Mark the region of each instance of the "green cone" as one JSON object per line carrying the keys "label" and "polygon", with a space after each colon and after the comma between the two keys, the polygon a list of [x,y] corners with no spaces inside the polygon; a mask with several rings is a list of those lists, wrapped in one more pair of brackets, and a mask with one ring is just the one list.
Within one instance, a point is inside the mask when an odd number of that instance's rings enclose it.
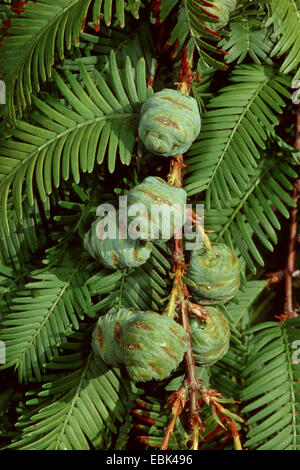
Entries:
{"label": "green cone", "polygon": [[204,248],[200,250],[196,250],[191,254],[190,263],[186,276],[194,283],[189,288],[192,295],[200,304],[212,304],[225,303],[233,297],[239,289],[240,281],[240,264],[238,259],[234,252],[223,243],[213,243],[211,250]]}
{"label": "green cone", "polygon": [[207,23],[207,26],[214,31],[224,27],[229,21],[229,16],[232,11],[236,8],[237,0],[210,0],[210,3],[214,3],[213,7],[204,6],[203,9],[214,16],[218,16],[218,21],[215,23]]}
{"label": "green cone", "polygon": [[84,247],[92,257],[99,261],[100,264],[110,269],[122,269],[128,267],[137,267],[145,263],[149,259],[153,244],[150,241],[136,240],[129,238],[125,239],[121,239],[119,233],[118,226],[116,230],[116,239],[111,238],[99,239],[97,235],[97,224],[104,219],[98,218],[92,224],[90,230],[84,235]]}
{"label": "green cone", "polygon": [[227,352],[229,348],[230,332],[229,326],[227,320],[216,307],[207,307],[208,315],[205,323],[194,316],[191,316],[190,321],[191,336],[194,359],[196,365],[207,366],[211,365],[223,357]]}
{"label": "green cone", "polygon": [[152,240],[159,239],[169,240],[184,224],[186,219],[185,207],[187,195],[184,189],[178,188],[169,184],[160,177],[155,177],[149,176],[142,183],[134,187],[128,194],[128,211],[140,204],[146,209],[146,213],[139,216],[144,226],[145,237]]}
{"label": "green cone", "polygon": [[103,360],[108,365],[114,366],[124,364],[131,379],[135,381],[163,380],[168,377],[178,366],[182,360],[187,348],[187,334],[182,326],[170,318],[151,311],[138,311],[122,308],[116,314],[109,313],[100,317],[93,334],[93,349]]}
{"label": "green cone", "polygon": [[195,99],[177,90],[167,88],[153,94],[153,95],[146,100],[141,109],[141,117],[138,129],[139,136],[147,149],[154,154],[168,157],[178,155],[187,151],[200,132],[201,122],[198,106]]}

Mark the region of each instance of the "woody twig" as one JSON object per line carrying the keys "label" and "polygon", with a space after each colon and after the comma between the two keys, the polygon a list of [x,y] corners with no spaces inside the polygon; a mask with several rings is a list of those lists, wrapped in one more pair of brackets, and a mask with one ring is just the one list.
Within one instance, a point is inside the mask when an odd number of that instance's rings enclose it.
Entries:
{"label": "woody twig", "polygon": [[[189,393],[189,420],[192,444],[192,449],[198,449],[199,431],[202,426],[198,408],[198,393],[201,384],[197,376],[193,355],[188,314],[188,300],[189,293],[186,285],[182,280],[186,267],[184,258],[184,254],[182,238],[178,238],[174,237],[172,248],[172,270],[175,275],[173,283],[173,287],[169,303],[167,308],[169,313],[177,308],[181,315],[182,323],[188,335],[188,347],[185,355],[186,373],[184,384],[176,393],[171,396],[174,403],[172,408],[173,416],[165,435],[161,449],[164,450],[168,448],[168,444],[175,425],[176,420],[184,407],[185,403],[182,398],[183,393],[188,387]],[[187,60],[187,48],[183,54],[177,87],[178,90],[189,95],[192,81],[191,62]],[[168,177],[168,182],[178,187],[182,187],[185,167],[184,163],[183,154],[171,159],[170,170]]]}
{"label": "woody twig", "polygon": [[300,177],[295,181],[293,189],[292,198],[297,205],[291,210],[291,217],[289,233],[288,255],[287,259],[287,263],[285,273],[285,296],[284,313],[284,317],[288,319],[297,317],[297,314],[294,309],[293,302],[293,276],[295,272],[296,242],[298,225],[298,205],[300,194]]}
{"label": "woody twig", "polygon": [[[267,284],[267,289],[271,285],[279,282],[284,279],[285,283],[285,294],[284,313],[276,317],[282,321],[287,319],[294,318],[298,316],[294,308],[293,301],[293,279],[297,273],[295,266],[296,252],[298,240],[298,207],[300,195],[300,177],[294,183],[291,197],[295,203],[295,207],[291,209],[290,217],[289,232],[288,251],[287,260],[285,268],[274,273],[271,273],[266,276],[270,278]],[[296,114],[294,149],[300,149],[300,112],[298,108]]]}

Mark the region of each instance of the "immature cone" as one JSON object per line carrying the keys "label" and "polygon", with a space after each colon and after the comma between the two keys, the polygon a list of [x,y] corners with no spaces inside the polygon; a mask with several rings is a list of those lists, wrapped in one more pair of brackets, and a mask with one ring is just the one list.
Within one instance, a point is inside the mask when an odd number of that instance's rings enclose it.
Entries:
{"label": "immature cone", "polygon": [[205,323],[194,316],[191,316],[189,320],[191,335],[193,354],[196,365],[207,366],[211,365],[223,357],[227,352],[229,348],[230,330],[227,320],[220,312],[217,308],[216,308],[210,306],[206,308],[208,312]]}
{"label": "immature cone", "polygon": [[229,16],[232,11],[236,8],[237,0],[210,0],[210,3],[214,3],[214,6],[210,7],[204,6],[204,10],[213,15],[218,17],[218,21],[215,23],[208,23],[207,26],[211,29],[215,31],[219,29],[224,27],[229,21]]}
{"label": "immature cone", "polygon": [[179,365],[187,348],[187,335],[183,327],[172,319],[150,311],[138,311],[122,308],[116,313],[109,312],[105,315],[100,317],[93,334],[93,349],[103,360],[108,365],[114,366],[124,364],[130,377],[135,381],[163,380],[168,377]]}
{"label": "immature cone", "polygon": [[[90,254],[94,258],[107,268],[112,269],[117,269],[137,267],[145,263],[149,257],[153,246],[150,241],[144,242],[146,241],[135,240],[128,237],[123,239],[120,236],[118,226],[118,222],[116,223],[115,238],[109,238],[101,239],[106,225],[109,225],[109,221],[105,218],[99,218],[92,223],[90,230],[84,235],[84,247]],[[118,220],[118,211],[117,213],[117,222]]]}
{"label": "immature cone", "polygon": [[193,297],[201,304],[213,304],[224,303],[230,300],[235,295],[239,288],[240,282],[240,264],[238,259],[234,252],[229,247],[222,243],[212,243],[212,249],[203,248],[192,252],[188,269],[186,275],[192,282],[189,289]]}
{"label": "immature cone", "polygon": [[140,204],[146,211],[140,213],[139,218],[143,227],[144,238],[155,240],[160,239],[168,240],[184,225],[186,218],[186,214],[185,207],[187,195],[184,189],[178,188],[169,184],[164,180],[158,177],[149,176],[142,183],[134,187],[128,194],[128,208],[129,212],[134,208],[138,208]]}
{"label": "immature cone", "polygon": [[124,329],[126,329],[127,324],[134,315],[133,309],[129,309],[121,308],[118,312],[113,308],[107,313],[99,317],[97,325],[93,332],[92,346],[95,353],[102,358],[102,359],[107,365],[118,366],[123,363],[123,351],[121,345],[121,340],[124,336]]}
{"label": "immature cone", "polygon": [[147,149],[152,153],[168,157],[179,155],[187,151],[200,132],[201,121],[198,106],[195,99],[179,91],[171,89],[165,89],[155,93],[145,101],[141,109],[141,117],[138,129],[139,136]]}

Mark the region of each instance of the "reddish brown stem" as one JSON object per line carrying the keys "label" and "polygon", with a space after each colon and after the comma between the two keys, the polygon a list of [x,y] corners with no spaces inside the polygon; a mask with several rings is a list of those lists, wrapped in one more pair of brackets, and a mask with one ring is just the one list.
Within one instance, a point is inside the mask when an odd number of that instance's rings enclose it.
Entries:
{"label": "reddish brown stem", "polygon": [[[298,228],[298,206],[300,194],[300,178],[297,178],[294,184],[292,194],[292,198],[295,203],[295,207],[291,211],[291,215],[289,229],[288,253],[286,267],[283,269],[275,273],[271,273],[266,276],[271,278],[266,287],[268,288],[272,284],[277,283],[284,279],[285,281],[285,294],[284,313],[276,317],[282,320],[298,317],[293,305],[293,277],[296,271],[295,267],[296,251],[297,243],[299,243]],[[297,107],[296,114],[295,133],[294,148],[298,150],[300,149],[300,109]]]}
{"label": "reddish brown stem", "polygon": [[295,135],[294,148],[298,150],[300,150],[300,107],[298,107],[296,111],[296,118],[295,131]]}
{"label": "reddish brown stem", "polygon": [[196,227],[200,234],[202,234],[204,243],[207,249],[211,250],[212,248],[212,246],[209,238],[206,234],[204,228],[202,227],[202,223],[201,219],[198,215],[197,213],[190,209],[187,209],[187,216],[188,220],[191,220],[192,222]]}
{"label": "reddish brown stem", "polygon": [[[198,443],[199,429],[201,425],[201,421],[198,412],[198,394],[200,386],[196,371],[193,355],[188,314],[187,298],[189,294],[188,290],[181,278],[184,274],[185,270],[185,264],[182,238],[174,238],[172,248],[172,271],[176,274],[174,284],[173,292],[178,292],[179,283],[178,278],[181,280],[180,287],[180,308],[182,323],[188,335],[188,347],[185,355],[186,371],[186,375],[184,383],[188,386],[189,392],[189,418],[190,429],[193,436],[193,448],[198,448]],[[182,154],[171,159],[170,168],[170,172],[168,176],[168,182],[178,187],[182,187],[183,183],[184,171],[185,166]],[[192,74],[189,62],[187,58],[187,50],[185,50],[181,63],[181,68],[179,76],[178,90],[188,94],[190,90],[192,81]],[[162,449],[166,449],[178,415],[175,414],[166,432]]]}
{"label": "reddish brown stem", "polygon": [[[188,347],[185,355],[186,371],[186,375],[184,383],[189,389],[189,418],[190,429],[193,436],[193,448],[198,448],[199,427],[201,426],[201,421],[198,412],[198,393],[200,385],[197,375],[193,356],[189,322],[187,300],[189,293],[186,285],[182,280],[186,267],[184,257],[183,243],[181,238],[174,237],[172,245],[172,271],[175,275],[173,288],[169,305],[173,308],[175,303],[173,296],[180,294],[180,303],[178,304],[181,314],[182,323],[188,335]],[[182,187],[185,167],[184,163],[183,154],[171,159],[169,176],[167,181],[177,187]],[[181,67],[177,89],[189,95],[192,81],[192,74],[190,64],[187,59],[187,49],[185,51],[181,61]],[[161,449],[164,450],[168,448],[168,444],[175,425],[176,420],[179,414],[179,405],[180,401],[175,402],[175,408],[173,412],[173,417],[166,432]],[[178,394],[183,387],[176,393]]]}
{"label": "reddish brown stem", "polygon": [[195,422],[200,425],[201,421],[198,414],[198,392],[200,387],[200,383],[197,374],[193,355],[191,338],[189,321],[188,317],[188,313],[187,304],[184,300],[181,304],[182,323],[188,335],[188,346],[187,351],[185,355],[186,371],[186,378],[184,382],[188,384],[190,392],[189,399],[190,423],[192,428]]}
{"label": "reddish brown stem", "polygon": [[292,196],[292,198],[297,205],[291,210],[291,217],[289,233],[288,256],[287,260],[287,264],[285,272],[285,298],[284,313],[284,317],[288,319],[297,317],[296,313],[293,306],[293,274],[295,270],[296,244],[297,239],[298,217],[298,204],[300,192],[300,178],[295,181]]}
{"label": "reddish brown stem", "polygon": [[[291,198],[295,201],[295,207],[291,211],[291,217],[289,233],[288,255],[285,273],[285,293],[284,318],[294,318],[298,316],[294,309],[293,302],[293,276],[295,269],[296,248],[298,235],[297,233],[298,225],[298,205],[300,193],[300,177],[295,181]],[[295,136],[294,148],[298,150],[300,149],[300,108],[298,107],[296,111]]]}

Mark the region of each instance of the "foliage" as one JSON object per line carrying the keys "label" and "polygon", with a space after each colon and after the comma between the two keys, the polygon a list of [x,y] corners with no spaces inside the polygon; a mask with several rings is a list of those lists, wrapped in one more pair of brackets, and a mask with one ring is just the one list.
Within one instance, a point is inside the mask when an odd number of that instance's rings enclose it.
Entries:
{"label": "foliage", "polygon": [[[43,0],[22,2],[0,1],[0,78],[6,82],[6,104],[0,106],[0,339],[5,345],[6,363],[0,365],[0,446],[6,449],[128,449],[160,447],[172,415],[170,406],[166,406],[169,396],[181,386],[185,374],[183,362],[168,380],[135,385],[124,368],[108,368],[91,350],[92,331],[99,316],[113,307],[162,312],[166,307],[172,287],[172,241],[154,244],[149,260],[140,267],[112,271],[103,267],[84,250],[82,238],[94,219],[97,205],[114,202],[149,176],[167,177],[170,160],[148,153],[137,136],[141,105],[158,90],[175,87],[179,77],[192,63],[191,92],[201,112],[201,132],[186,153],[184,186],[191,204],[204,204],[205,228],[212,243],[226,243],[238,255],[242,269],[242,283],[234,298],[219,308],[231,327],[230,345],[227,354],[210,367],[197,367],[198,378],[229,400],[228,411],[241,418],[237,425],[244,449],[300,450],[300,367],[296,350],[300,335],[300,318],[277,321],[284,308],[284,289],[266,288],[266,275],[284,268],[286,261],[290,212],[297,206],[290,193],[299,174],[300,154],[294,147],[293,85],[300,79],[300,2],[295,0],[239,0],[227,25],[215,31],[213,26],[218,20],[205,14],[204,0]],[[205,426],[200,439],[199,449],[233,449],[233,443],[210,405],[200,414]],[[184,412],[176,421],[169,449],[189,449],[188,420]],[[299,278],[293,278],[295,312],[299,312]],[[297,253],[296,270],[300,261]]]}

